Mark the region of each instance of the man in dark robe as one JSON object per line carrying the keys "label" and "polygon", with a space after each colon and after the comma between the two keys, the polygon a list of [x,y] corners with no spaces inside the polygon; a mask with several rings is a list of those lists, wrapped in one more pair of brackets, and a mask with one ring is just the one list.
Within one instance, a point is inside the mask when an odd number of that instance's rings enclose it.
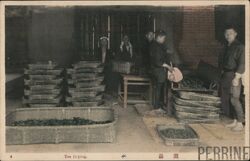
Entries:
{"label": "man in dark robe", "polygon": [[222,108],[225,115],[230,116],[231,112],[230,108],[230,104],[231,102],[234,121],[230,124],[226,126],[231,129],[233,131],[241,131],[243,130],[244,114],[241,102],[240,101],[240,97],[242,86],[242,77],[245,70],[245,58],[244,45],[239,42],[236,38],[237,37],[237,33],[236,29],[232,26],[228,26],[225,30],[225,38],[227,41],[227,43],[225,47],[225,52],[220,56],[219,61],[219,65],[222,71],[220,94],[222,102]]}
{"label": "man in dark robe", "polygon": [[154,108],[156,113],[166,113],[163,107],[164,105],[164,90],[166,90],[165,87],[166,89],[165,83],[167,79],[167,71],[170,70],[169,67],[170,62],[164,43],[166,40],[166,34],[165,32],[160,30],[161,31],[156,32],[155,39],[152,43],[150,47],[150,57],[151,63],[152,79],[154,83],[155,89],[154,93],[155,95],[155,101]]}
{"label": "man in dark robe", "polygon": [[114,59],[114,54],[108,48],[108,38],[103,36],[103,37],[100,38],[100,47],[98,49],[98,60],[99,60],[103,63],[104,67],[104,83],[106,86],[105,92],[111,94],[114,92],[115,92],[116,89],[112,88],[114,87],[115,80],[113,78],[112,63],[113,57]]}
{"label": "man in dark robe", "polygon": [[128,36],[129,35],[124,35],[123,39],[120,45],[120,50],[121,58],[123,61],[132,62],[133,54],[133,47]]}
{"label": "man in dark robe", "polygon": [[145,40],[143,44],[141,49],[142,61],[142,67],[145,68],[147,74],[151,72],[150,69],[150,47],[154,40],[154,35],[153,31],[148,31],[145,36]]}

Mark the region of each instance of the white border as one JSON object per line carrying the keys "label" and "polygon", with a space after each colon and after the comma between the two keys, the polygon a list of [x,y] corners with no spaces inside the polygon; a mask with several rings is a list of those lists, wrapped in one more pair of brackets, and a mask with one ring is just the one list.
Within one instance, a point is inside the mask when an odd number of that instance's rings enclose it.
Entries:
{"label": "white border", "polygon": [[[245,142],[246,146],[249,146],[249,140],[250,142],[249,133],[249,69],[249,50],[249,2],[244,0],[224,1],[218,1],[213,0],[209,1],[146,1],[7,1],[1,2],[0,15],[0,39],[0,66],[0,102],[1,106],[0,110],[1,118],[1,135],[0,142],[1,144],[0,149],[2,153],[1,159],[6,160],[65,160],[64,155],[65,153],[6,153],[5,140],[5,100],[5,59],[4,55],[5,51],[5,31],[5,22],[4,9],[5,5],[34,5],[65,6],[76,5],[81,6],[120,5],[157,6],[196,6],[219,5],[245,5],[245,17],[246,15],[245,24],[246,34],[245,38],[246,65],[246,72],[245,76],[246,84],[245,88],[246,90],[246,121]],[[122,159],[121,156],[124,153],[73,153],[79,155],[85,155],[87,156],[86,160],[161,160],[158,157],[159,153],[126,153],[126,158]],[[198,155],[197,153],[179,153],[179,160],[197,159]],[[164,153],[164,160],[168,158],[173,160],[172,157],[174,153]],[[67,154],[73,154],[72,152]],[[9,157],[12,155],[12,158]]]}

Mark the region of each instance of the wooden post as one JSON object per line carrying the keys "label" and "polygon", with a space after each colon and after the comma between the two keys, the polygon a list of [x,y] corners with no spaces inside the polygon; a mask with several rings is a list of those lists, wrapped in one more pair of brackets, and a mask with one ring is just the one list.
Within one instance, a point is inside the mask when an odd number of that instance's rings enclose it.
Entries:
{"label": "wooden post", "polygon": [[127,90],[128,86],[127,88],[128,84],[128,82],[125,78],[124,80],[124,108],[127,108],[127,101],[128,97],[127,99],[128,95],[127,97],[128,93],[128,88]]}
{"label": "wooden post", "polygon": [[109,38],[108,43],[108,49],[110,49],[110,38],[111,40],[110,35],[110,31],[111,33],[110,28],[110,15],[108,15],[108,40]]}
{"label": "wooden post", "polygon": [[153,103],[153,86],[152,81],[150,81],[149,92],[149,97],[150,105],[154,104]]}

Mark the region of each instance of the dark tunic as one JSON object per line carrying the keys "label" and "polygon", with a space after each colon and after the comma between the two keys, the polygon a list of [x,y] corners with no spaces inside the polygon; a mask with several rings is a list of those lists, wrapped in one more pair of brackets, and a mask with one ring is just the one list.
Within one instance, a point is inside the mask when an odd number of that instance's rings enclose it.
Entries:
{"label": "dark tunic", "polygon": [[220,68],[224,71],[229,71],[236,72],[241,74],[244,73],[245,69],[245,58],[244,45],[242,44],[237,40],[235,40],[229,47],[228,44],[225,48],[225,52],[220,56],[219,60],[219,64]]}
{"label": "dark tunic", "polygon": [[[113,56],[111,51],[108,49],[107,48],[104,64],[104,82],[106,86],[106,91],[108,91],[112,90],[112,87],[114,82],[113,78],[112,65]],[[99,48],[97,54],[97,59],[100,61],[102,61],[102,50],[103,49]]]}
{"label": "dark tunic", "polygon": [[121,58],[123,61],[132,62],[132,58],[129,50],[127,50],[126,45],[123,45],[122,48],[124,50],[120,51],[121,53]]}
{"label": "dark tunic", "polygon": [[[113,56],[111,51],[108,49],[106,51],[105,62],[104,60],[104,65],[106,65],[110,63],[114,56]],[[97,60],[102,61],[102,49],[100,48],[98,48],[97,56]]]}
{"label": "dark tunic", "polygon": [[152,75],[156,82],[164,82],[166,81],[167,69],[161,66],[165,63],[169,64],[170,62],[166,52],[166,48],[162,45],[155,41],[151,43],[150,50],[150,61],[152,73]]}
{"label": "dark tunic", "polygon": [[150,47],[152,43],[153,42],[149,42],[148,40],[144,40],[146,41],[144,42],[142,48],[141,46],[142,60],[142,66],[144,67],[148,70],[150,70]]}
{"label": "dark tunic", "polygon": [[[240,103],[237,103],[238,105],[234,107],[231,106],[232,100],[230,104],[230,101],[231,97],[237,98],[236,102],[237,101],[240,102],[238,101],[238,97],[240,97],[241,85],[234,87],[232,85],[232,80],[234,79],[235,75],[236,72],[242,74],[244,73],[245,69],[245,58],[244,45],[243,45],[237,40],[235,40],[230,46],[226,45],[224,53],[219,57],[219,66],[220,68],[223,72],[221,77],[220,88],[220,94],[222,103],[221,104],[222,109],[224,114],[230,117],[235,115],[235,111],[242,111],[242,108]],[[244,113],[242,112],[238,112],[239,118],[237,119],[241,120],[242,118],[239,113]],[[231,90],[231,89],[237,89],[232,91]]]}

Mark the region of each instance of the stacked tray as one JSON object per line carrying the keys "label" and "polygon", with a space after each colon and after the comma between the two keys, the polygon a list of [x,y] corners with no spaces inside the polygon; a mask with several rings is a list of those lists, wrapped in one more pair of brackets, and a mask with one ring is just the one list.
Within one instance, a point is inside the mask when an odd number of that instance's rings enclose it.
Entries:
{"label": "stacked tray", "polygon": [[81,61],[72,65],[74,66],[71,68],[67,69],[67,73],[68,93],[68,97],[65,99],[69,106],[87,107],[94,106],[98,106],[102,104],[103,102],[103,95],[102,95],[105,88],[103,84],[104,77],[103,74],[103,67],[101,63],[102,62],[94,61]]}
{"label": "stacked tray", "polygon": [[24,95],[23,102],[25,106],[30,107],[56,107],[61,105],[63,99],[62,92],[62,84],[63,80],[62,75],[63,69],[61,69],[57,68],[56,64],[51,62],[47,63],[41,64],[40,63],[34,64],[30,64],[29,63],[28,68],[24,69],[24,77],[25,75],[24,83],[25,87],[24,91]]}
{"label": "stacked tray", "polygon": [[210,94],[207,94],[194,92],[178,91],[174,96],[173,98],[174,102],[175,114],[177,118],[180,122],[187,123],[210,123],[219,121],[219,117],[220,107],[221,101],[219,97],[214,96]]}

